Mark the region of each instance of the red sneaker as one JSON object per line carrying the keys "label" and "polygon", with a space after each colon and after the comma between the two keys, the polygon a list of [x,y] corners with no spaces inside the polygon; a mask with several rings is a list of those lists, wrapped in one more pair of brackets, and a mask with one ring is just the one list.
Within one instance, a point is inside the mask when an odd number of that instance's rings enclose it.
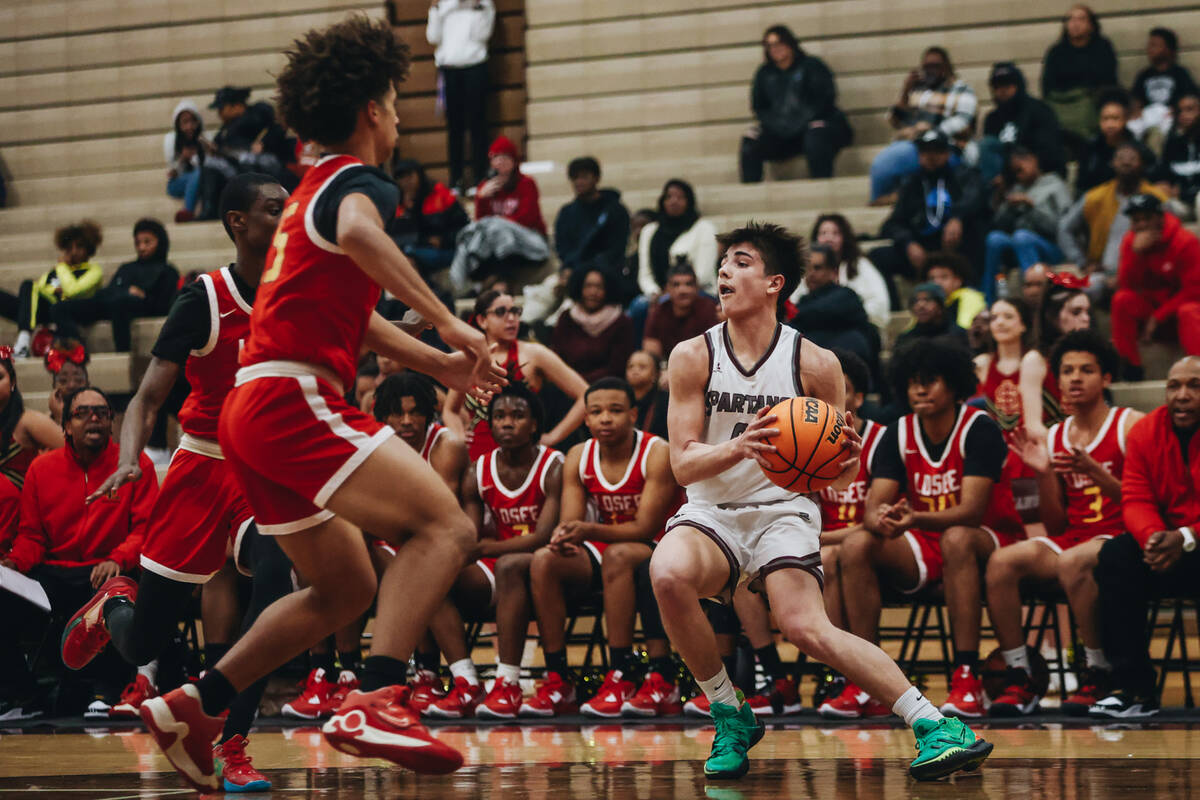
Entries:
{"label": "red sneaker", "polygon": [[484,698],[485,693],[482,684],[471,684],[467,679],[460,676],[455,678],[451,691],[442,698],[427,706],[421,713],[425,716],[452,719],[458,719],[474,717],[476,708]]}
{"label": "red sneaker", "polygon": [[1112,693],[1112,676],[1110,671],[1096,668],[1088,668],[1081,674],[1077,691],[1062,702],[1061,708],[1064,713],[1071,716],[1087,716],[1089,708]]}
{"label": "red sneaker", "polygon": [[1041,697],[1036,693],[1031,675],[1023,669],[1019,668],[1008,668],[1005,672],[1005,687],[1002,693],[990,702],[989,715],[997,717],[1015,717],[1031,715],[1036,709]]}
{"label": "red sneaker", "polygon": [[519,712],[520,716],[550,717],[577,712],[575,685],[564,680],[558,673],[550,672],[535,692],[534,696],[522,703]]}
{"label": "red sneaker", "polygon": [[337,750],[357,757],[382,758],[422,774],[447,774],[463,766],[463,757],[459,752],[433,737],[420,722],[418,714],[406,705],[411,692],[407,686],[391,686],[367,693],[357,690],[350,693],[345,702],[321,728],[327,742]]}
{"label": "red sneaker", "polygon": [[213,759],[217,777],[221,780],[225,792],[259,792],[268,791],[272,785],[268,778],[253,767],[250,758],[245,751],[248,741],[240,735],[236,735],[223,743],[217,744],[213,749]]}
{"label": "red sneaker", "polygon": [[978,718],[983,716],[985,712],[984,695],[982,681],[969,667],[964,665],[955,670],[951,678],[949,695],[945,703],[941,706],[940,710],[944,715],[966,718]]}
{"label": "red sneaker", "polygon": [[683,711],[685,715],[710,718],[711,717],[710,702],[705,694],[701,693],[690,699],[684,704]]}
{"label": "red sneaker", "polygon": [[777,679],[754,695],[747,698],[747,702],[756,715],[778,714],[789,715],[800,713],[802,706],[795,678],[786,677]]}
{"label": "red sneaker", "polygon": [[610,670],[605,677],[604,681],[594,697],[580,706],[580,712],[587,716],[602,718],[617,718],[621,716],[624,703],[633,696],[636,688],[632,682],[624,679],[621,670]]}
{"label": "red sneaker", "polygon": [[327,702],[321,709],[321,716],[326,717],[332,714],[339,708],[351,691],[357,690],[360,684],[355,674],[349,670],[341,670],[337,683],[332,685],[332,689]]}
{"label": "red sneaker", "polygon": [[220,783],[215,772],[212,748],[223,727],[225,714],[213,718],[203,711],[198,690],[195,684],[186,684],[162,696],[145,700],[139,710],[139,715],[163,753],[177,771],[191,787],[202,793],[219,791]]}
{"label": "red sneaker", "polygon": [[519,714],[523,701],[523,693],[519,684],[515,682],[510,683],[505,678],[497,678],[494,682],[492,689],[475,709],[476,718],[495,719],[515,719]]}
{"label": "red sneaker", "polygon": [[126,686],[120,697],[120,701],[109,710],[109,718],[123,718],[136,719],[142,703],[159,695],[155,686],[143,674],[137,673],[134,681]]}
{"label": "red sneaker", "polygon": [[409,707],[422,714],[429,705],[447,696],[446,687],[436,673],[429,670],[417,670],[409,684],[410,692]]}
{"label": "red sneaker", "polygon": [[281,715],[288,717],[309,720],[313,720],[329,716],[336,708],[329,706],[329,701],[336,687],[326,679],[326,674],[323,668],[316,668],[309,672],[299,696],[281,707]]}
{"label": "red sneaker", "polygon": [[658,672],[650,672],[634,695],[624,702],[621,709],[623,716],[650,717],[676,715],[681,712],[680,691],[677,683],[669,682]]}
{"label": "red sneaker", "polygon": [[838,696],[826,700],[818,709],[818,713],[823,717],[833,719],[854,719],[889,716],[892,712],[888,707],[875,699],[851,682],[847,682],[846,686]]}
{"label": "red sneaker", "polygon": [[82,669],[103,650],[110,640],[103,616],[103,606],[108,600],[118,597],[128,598],[132,602],[136,600],[138,584],[126,577],[118,575],[105,582],[87,604],[77,611],[67,623],[61,638],[61,655],[63,663],[72,670]]}

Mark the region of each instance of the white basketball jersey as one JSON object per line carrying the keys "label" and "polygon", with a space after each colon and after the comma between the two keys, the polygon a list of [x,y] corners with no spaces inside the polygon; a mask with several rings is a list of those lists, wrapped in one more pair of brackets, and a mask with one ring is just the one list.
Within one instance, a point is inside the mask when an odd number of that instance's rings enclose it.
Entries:
{"label": "white basketball jersey", "polygon": [[[706,415],[702,442],[717,445],[740,435],[753,420],[760,408],[772,406],[784,400],[804,394],[799,369],[802,336],[793,328],[777,324],[772,343],[757,364],[746,367],[739,363],[733,351],[726,323],[721,323],[707,330],[704,335],[709,355],[710,371],[704,399]],[[688,501],[712,506],[773,503],[794,500],[802,496],[773,484],[765,475],[756,461],[747,458],[718,475],[687,486]]]}

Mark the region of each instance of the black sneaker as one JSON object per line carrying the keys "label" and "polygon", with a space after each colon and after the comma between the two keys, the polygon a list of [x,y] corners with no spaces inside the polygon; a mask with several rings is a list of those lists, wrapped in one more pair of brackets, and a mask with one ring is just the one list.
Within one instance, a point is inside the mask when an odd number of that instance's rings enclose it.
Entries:
{"label": "black sneaker", "polygon": [[845,677],[833,671],[827,671],[817,675],[816,684],[813,695],[813,708],[819,708],[828,700],[838,697],[844,692],[847,682]]}
{"label": "black sneaker", "polygon": [[1102,719],[1136,719],[1152,717],[1159,712],[1159,703],[1157,698],[1153,693],[1141,694],[1128,690],[1118,689],[1107,696],[1099,700],[1089,708],[1088,713],[1089,717]]}

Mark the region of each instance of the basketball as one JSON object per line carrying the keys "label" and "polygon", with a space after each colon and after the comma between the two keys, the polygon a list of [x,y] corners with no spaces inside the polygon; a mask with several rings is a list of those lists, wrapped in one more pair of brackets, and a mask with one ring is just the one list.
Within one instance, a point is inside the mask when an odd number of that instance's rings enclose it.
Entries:
{"label": "basketball", "polygon": [[762,454],[770,465],[762,467],[764,474],[774,483],[780,487],[800,493],[816,492],[830,485],[839,476],[845,423],[842,413],[823,401],[812,397],[799,397],[786,400],[774,406],[769,413],[778,417],[772,427],[780,432],[769,439],[779,452]]}

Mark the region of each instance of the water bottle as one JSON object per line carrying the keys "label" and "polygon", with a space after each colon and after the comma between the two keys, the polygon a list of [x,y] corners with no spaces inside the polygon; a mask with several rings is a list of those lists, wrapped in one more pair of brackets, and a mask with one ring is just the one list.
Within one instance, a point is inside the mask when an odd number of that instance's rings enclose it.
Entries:
{"label": "water bottle", "polygon": [[996,299],[1007,299],[1009,295],[1007,276],[1003,273],[996,279]]}

